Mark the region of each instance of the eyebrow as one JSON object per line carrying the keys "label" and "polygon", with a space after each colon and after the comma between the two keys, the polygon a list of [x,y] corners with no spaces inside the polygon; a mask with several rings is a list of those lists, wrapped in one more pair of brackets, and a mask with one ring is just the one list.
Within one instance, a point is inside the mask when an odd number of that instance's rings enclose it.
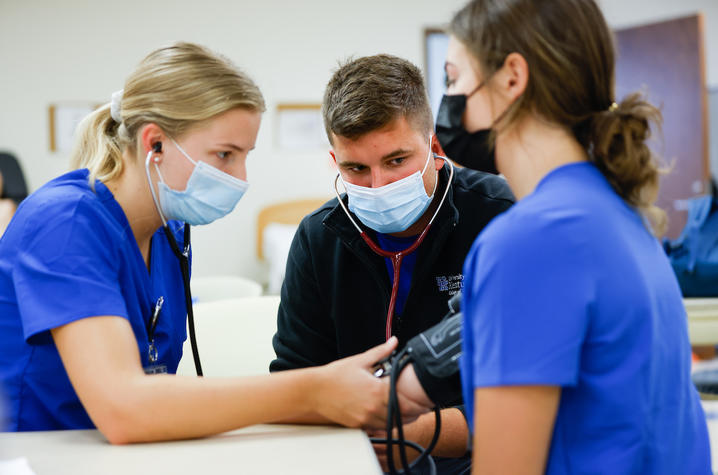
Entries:
{"label": "eyebrow", "polygon": [[[234,144],[230,143],[221,143],[216,146],[221,147],[231,148],[240,152],[243,152],[245,149]],[[255,148],[253,147],[248,150],[252,150]]]}
{"label": "eyebrow", "polygon": [[399,156],[408,155],[414,152],[411,150],[401,149],[401,148],[391,152],[385,155],[380,159],[385,160],[395,158]]}
{"label": "eyebrow", "polygon": [[[382,161],[388,160],[413,153],[413,151],[399,148],[381,157]],[[346,161],[339,161],[338,164],[341,167],[346,168],[350,168],[358,166],[366,166],[366,164],[348,160]]]}

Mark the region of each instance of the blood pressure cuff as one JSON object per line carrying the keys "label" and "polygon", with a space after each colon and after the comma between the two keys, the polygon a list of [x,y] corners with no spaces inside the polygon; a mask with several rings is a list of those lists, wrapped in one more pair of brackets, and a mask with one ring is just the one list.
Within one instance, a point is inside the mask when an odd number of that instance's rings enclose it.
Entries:
{"label": "blood pressure cuff", "polygon": [[434,403],[441,407],[455,406],[463,403],[459,364],[459,360],[462,350],[461,329],[462,325],[462,313],[456,313],[442,321],[438,324],[412,338],[406,345],[411,355],[415,373],[425,392]]}

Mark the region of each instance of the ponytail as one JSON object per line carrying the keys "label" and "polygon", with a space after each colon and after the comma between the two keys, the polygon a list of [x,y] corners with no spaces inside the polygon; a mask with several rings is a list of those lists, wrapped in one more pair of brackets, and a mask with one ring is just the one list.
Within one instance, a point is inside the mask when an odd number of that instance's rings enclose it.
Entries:
{"label": "ponytail", "polygon": [[110,114],[110,104],[108,103],[93,112],[84,118],[78,126],[75,144],[71,156],[71,165],[73,169],[88,168],[90,185],[94,187],[95,178],[105,182],[120,175],[123,169],[122,151],[118,136],[120,126],[112,118]]}
{"label": "ponytail", "polygon": [[653,154],[646,143],[651,135],[651,124],[659,130],[662,120],[661,114],[658,109],[643,99],[640,93],[633,93],[625,98],[617,107],[612,107],[593,116],[590,120],[588,143],[589,156],[617,193],[630,205],[638,209],[649,222],[655,234],[660,235],[665,231],[667,221],[665,212],[654,205],[658,192],[660,175],[664,172],[660,168]]}
{"label": "ponytail", "polygon": [[521,54],[529,65],[530,74],[524,93],[512,103],[498,125],[502,128],[508,127],[524,114],[538,113],[548,121],[565,127],[571,131],[618,194],[644,216],[656,234],[660,234],[666,226],[665,213],[653,205],[657,195],[661,171],[646,144],[651,132],[651,122],[660,127],[661,113],[638,94],[630,95],[618,105],[612,106],[615,95],[615,53],[613,36],[595,0],[472,0],[452,18],[449,30],[476,59],[486,77],[501,68],[507,56],[513,52]]}

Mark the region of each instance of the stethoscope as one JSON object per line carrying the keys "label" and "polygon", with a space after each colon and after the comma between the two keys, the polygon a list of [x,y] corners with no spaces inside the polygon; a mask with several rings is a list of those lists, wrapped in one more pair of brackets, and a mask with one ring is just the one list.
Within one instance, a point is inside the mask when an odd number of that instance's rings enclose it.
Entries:
{"label": "stethoscope", "polygon": [[[183,283],[188,322],[190,340],[196,372],[198,376],[203,376],[197,345],[190,285],[189,264],[190,242],[190,227],[189,223],[184,223],[184,248],[180,248],[161,209],[149,172],[149,166],[152,154],[161,152],[161,142],[156,142],[147,155],[145,166],[148,182],[154,202],[163,223],[163,229],[172,250],[179,262]],[[149,360],[151,364],[157,362],[157,352],[154,342],[154,334],[163,301],[161,296],[154,309],[148,325],[149,351]]]}
{"label": "stethoscope", "polygon": [[[415,251],[423,241],[440,210],[448,194],[454,175],[454,169],[453,165],[449,159],[445,157],[434,154],[434,158],[440,158],[450,165],[450,176],[440,202],[429,222],[414,243],[406,249],[397,252],[387,251],[378,246],[356,222],[347,208],[342,199],[337,188],[337,182],[341,178],[341,174],[337,174],[334,183],[334,190],[339,203],[351,222],[360,234],[360,236],[373,252],[382,257],[390,259],[393,271],[393,281],[389,307],[387,313],[385,334],[388,341],[391,337],[391,333],[398,290],[402,259]],[[437,183],[439,178],[437,170]]]}

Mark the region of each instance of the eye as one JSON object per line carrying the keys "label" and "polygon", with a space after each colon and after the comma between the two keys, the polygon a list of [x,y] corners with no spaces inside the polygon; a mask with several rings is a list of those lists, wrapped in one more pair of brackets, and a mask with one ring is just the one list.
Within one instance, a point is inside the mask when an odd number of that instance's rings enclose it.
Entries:
{"label": "eye", "polygon": [[408,157],[396,157],[398,158],[393,158],[390,162],[391,165],[398,166],[402,164],[407,158]]}
{"label": "eye", "polygon": [[216,153],[216,155],[221,159],[226,159],[230,156],[232,152],[230,151],[221,151]]}
{"label": "eye", "polygon": [[348,170],[353,172],[358,173],[364,171],[367,167],[363,165],[356,165],[348,167]]}
{"label": "eye", "polygon": [[456,79],[450,78],[445,72],[444,79],[445,87],[448,88],[454,85],[456,81]]}

